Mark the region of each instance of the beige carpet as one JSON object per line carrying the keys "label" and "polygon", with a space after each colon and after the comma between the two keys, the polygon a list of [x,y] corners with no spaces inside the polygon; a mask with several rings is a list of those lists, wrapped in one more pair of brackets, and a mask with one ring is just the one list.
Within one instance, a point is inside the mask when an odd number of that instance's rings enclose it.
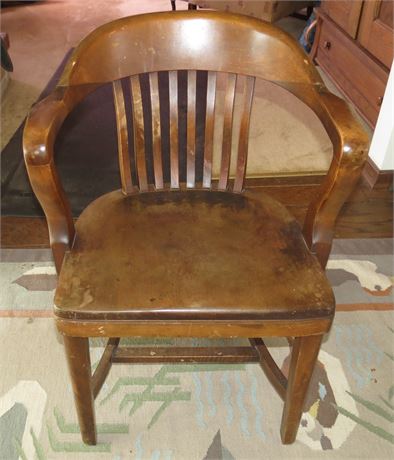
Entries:
{"label": "beige carpet", "polygon": [[[78,44],[83,37],[98,26],[113,19],[124,16],[146,12],[169,10],[170,6],[169,0],[113,0],[109,2],[105,0],[52,0],[2,10],[2,30],[9,34],[11,43],[10,54],[16,67],[2,103],[1,123],[2,127],[1,148],[5,146],[46,84],[67,51]],[[248,175],[258,177],[266,174],[326,171],[331,160],[332,150],[328,137],[314,114],[293,96],[275,85],[262,81],[257,84],[251,124],[251,136]],[[277,24],[296,37],[303,28],[304,22],[293,18],[286,18]],[[183,9],[187,6],[185,2],[177,1],[178,8]]]}
{"label": "beige carpet", "polygon": [[[81,443],[62,346],[50,317],[55,281],[54,269],[48,250],[3,250],[1,255],[0,310],[0,459],[5,460],[68,460],[89,459],[127,460],[166,460],[355,459],[385,460],[393,458],[394,450],[394,357],[392,240],[336,240],[326,272],[333,286],[338,306],[334,326],[324,342],[306,402],[297,440],[292,446],[281,446],[279,432],[282,403],[257,365],[115,365],[96,402],[99,442],[94,448]],[[279,365],[286,369],[289,350],[284,340],[269,340],[268,345]],[[92,364],[96,364],[103,350],[103,343],[95,338],[91,343]],[[133,339],[131,343],[155,346],[159,341]],[[180,345],[169,338],[165,344]]]}

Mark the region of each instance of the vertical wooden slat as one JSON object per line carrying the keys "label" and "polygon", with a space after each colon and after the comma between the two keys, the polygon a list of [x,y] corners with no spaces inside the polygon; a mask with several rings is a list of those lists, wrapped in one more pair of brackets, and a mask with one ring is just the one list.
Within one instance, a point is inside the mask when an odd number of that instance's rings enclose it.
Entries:
{"label": "vertical wooden slat", "polygon": [[156,189],[163,189],[163,170],[162,163],[161,140],[160,106],[158,76],[157,71],[149,74],[150,91],[151,99],[152,121],[152,130],[153,152],[153,160],[155,183]]}
{"label": "vertical wooden slat", "polygon": [[243,101],[238,148],[236,172],[233,190],[235,192],[242,192],[245,177],[247,161],[248,146],[249,134],[250,118],[253,96],[255,81],[254,77],[247,76],[244,84]]}
{"label": "vertical wooden slat", "polygon": [[216,72],[208,71],[207,90],[206,114],[205,125],[204,155],[203,176],[203,187],[207,188],[211,188],[212,170],[213,147],[214,137],[215,102],[216,96]]}
{"label": "vertical wooden slat", "polygon": [[133,187],[131,173],[128,136],[127,123],[124,96],[122,88],[122,84],[120,80],[113,81],[113,90],[116,118],[118,146],[119,163],[122,188],[123,193],[128,194],[132,192]]}
{"label": "vertical wooden slat", "polygon": [[231,157],[232,139],[232,133],[233,117],[235,93],[237,74],[227,74],[227,82],[225,94],[224,107],[223,141],[222,142],[222,154],[218,190],[226,190],[228,182],[229,173]]}
{"label": "vertical wooden slat", "polygon": [[133,117],[134,139],[134,147],[140,191],[148,191],[148,186],[145,153],[144,123],[143,114],[143,107],[140,83],[138,75],[130,77],[131,83],[132,102],[133,110]]}
{"label": "vertical wooden slat", "polygon": [[187,102],[187,158],[186,156],[187,164],[187,171],[186,180],[188,188],[195,188],[195,152],[196,144],[195,140],[196,134],[196,71],[188,71]]}
{"label": "vertical wooden slat", "polygon": [[179,152],[178,129],[178,78],[177,71],[169,71],[169,95],[170,117],[170,158],[171,180],[171,188],[179,188]]}

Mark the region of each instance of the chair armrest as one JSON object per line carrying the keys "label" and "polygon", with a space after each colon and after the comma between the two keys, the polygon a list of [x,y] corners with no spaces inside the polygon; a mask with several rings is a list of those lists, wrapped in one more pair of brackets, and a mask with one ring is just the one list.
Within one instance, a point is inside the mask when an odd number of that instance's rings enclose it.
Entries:
{"label": "chair armrest", "polygon": [[309,206],[304,225],[304,235],[308,245],[318,258],[323,268],[325,267],[330,253],[334,231],[334,224],[341,208],[359,180],[363,168],[368,155],[369,139],[365,131],[351,112],[347,103],[326,90],[318,94],[323,111],[318,114],[334,146],[333,158],[327,175],[320,187],[317,197]]}
{"label": "chair armrest", "polygon": [[24,128],[23,139],[23,147],[25,163],[32,188],[44,211],[48,224],[50,243],[53,252],[56,268],[59,273],[65,252],[73,242],[75,231],[69,203],[64,191],[54,163],[54,145],[56,136],[64,120],[75,104],[67,103],[66,90],[59,87],[48,97],[34,105],[29,114]]}
{"label": "chair armrest", "polygon": [[71,111],[84,97],[97,88],[98,84],[70,87],[57,87],[53,93],[33,106],[26,121],[23,136],[23,147],[25,163],[32,188],[45,213],[48,225],[50,243],[54,257],[57,272],[59,272],[65,253],[73,243],[75,232],[73,220],[69,203],[62,186],[54,161],[54,145],[57,134],[64,120]]}
{"label": "chair armrest", "polygon": [[50,243],[53,253],[57,272],[59,272],[66,251],[72,243],[75,232],[73,221],[69,204],[62,187],[61,182],[54,163],[54,142],[60,127],[70,110],[66,105],[63,99],[63,91],[57,90],[49,96],[35,105],[30,112],[25,125],[23,136],[23,147],[25,163],[32,188],[44,211],[48,224]]}

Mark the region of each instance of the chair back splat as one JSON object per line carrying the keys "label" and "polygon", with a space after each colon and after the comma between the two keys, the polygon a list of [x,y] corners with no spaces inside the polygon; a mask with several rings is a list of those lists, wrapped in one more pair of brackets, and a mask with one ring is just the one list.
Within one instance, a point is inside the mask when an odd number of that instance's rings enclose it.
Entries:
{"label": "chair back splat", "polygon": [[[242,97],[242,111],[240,124],[236,138],[239,138],[237,151],[233,152],[233,119],[237,74],[222,74],[225,79],[222,143],[219,178],[214,188],[212,182],[213,151],[215,118],[215,105],[217,89],[217,72],[200,72],[204,85],[197,91],[197,71],[190,70],[186,72],[187,82],[187,111],[185,137],[183,143],[186,147],[186,161],[180,161],[179,153],[178,106],[178,72],[174,71],[149,74],[144,80],[147,84],[150,96],[147,104],[144,104],[142,93],[143,89],[141,77],[135,76],[112,82],[113,88],[118,140],[119,161],[123,194],[150,191],[149,185],[153,185],[155,190],[172,189],[179,189],[181,182],[185,182],[186,188],[190,189],[197,188],[228,190],[242,193],[246,169],[250,118],[255,78],[242,76],[238,79]],[[197,96],[204,98],[204,147],[202,155],[196,156],[196,138]],[[164,182],[162,130],[169,129],[170,145],[170,182]],[[153,184],[150,184],[147,172],[147,147],[150,143],[152,147]],[[171,112],[168,123],[163,123],[161,115],[163,105],[169,107]],[[236,166],[234,180],[229,184],[230,163],[234,154]],[[128,96],[131,100],[132,114],[126,112],[125,100]],[[167,86],[160,95],[159,79]],[[185,165],[186,169],[181,177],[180,163]],[[133,149],[134,154],[130,155],[129,148]],[[133,184],[133,174],[136,178],[136,184]],[[132,142],[128,141],[131,130]],[[169,94],[169,101],[164,99]],[[152,142],[145,142],[148,137]],[[195,170],[199,171],[198,177]]]}

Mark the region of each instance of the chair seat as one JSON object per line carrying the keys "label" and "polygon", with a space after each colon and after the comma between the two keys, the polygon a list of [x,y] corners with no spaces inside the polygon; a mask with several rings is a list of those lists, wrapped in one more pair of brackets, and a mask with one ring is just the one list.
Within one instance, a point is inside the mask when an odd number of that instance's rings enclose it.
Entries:
{"label": "chair seat", "polygon": [[55,313],[58,317],[74,319],[139,320],[153,319],[186,320],[289,319],[320,318],[334,315],[334,297],[325,275],[316,258],[307,248],[298,224],[283,206],[267,196],[257,198],[252,195],[199,190],[142,193],[128,196],[116,191],[102,196],[85,209],[76,223],[77,236],[71,250],[66,254],[59,278],[55,299]]}

